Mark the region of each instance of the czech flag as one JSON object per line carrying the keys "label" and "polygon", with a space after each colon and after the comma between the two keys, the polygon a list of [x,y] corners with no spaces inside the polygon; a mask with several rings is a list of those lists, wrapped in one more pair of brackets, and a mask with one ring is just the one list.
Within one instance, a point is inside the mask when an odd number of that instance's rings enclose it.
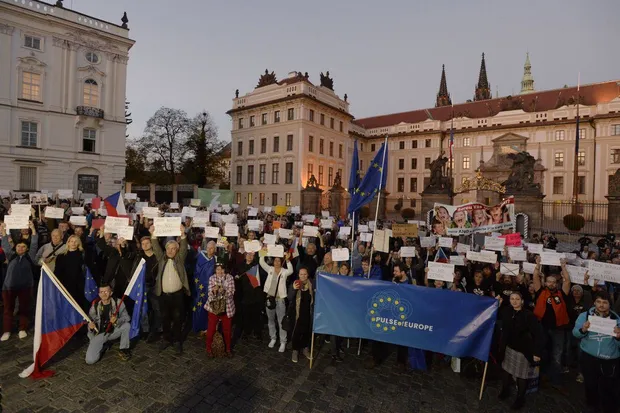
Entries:
{"label": "czech flag", "polygon": [[444,250],[442,249],[445,247],[439,247],[435,256],[435,262],[444,263],[449,263],[449,259]]}
{"label": "czech flag", "polygon": [[255,288],[259,287],[260,285],[259,269],[258,265],[255,265],[246,272],[246,274],[252,286]]}
{"label": "czech flag", "polygon": [[85,323],[89,318],[65,289],[47,265],[43,264],[41,271],[41,276],[38,288],[35,316],[35,330],[33,344],[33,363],[20,374],[21,378],[31,377],[36,379],[52,376],[55,372],[41,369],[69,340]]}
{"label": "czech flag", "polygon": [[123,197],[120,191],[111,195],[104,199],[104,204],[107,211],[108,216],[114,217],[125,216],[127,215],[124,205]]}

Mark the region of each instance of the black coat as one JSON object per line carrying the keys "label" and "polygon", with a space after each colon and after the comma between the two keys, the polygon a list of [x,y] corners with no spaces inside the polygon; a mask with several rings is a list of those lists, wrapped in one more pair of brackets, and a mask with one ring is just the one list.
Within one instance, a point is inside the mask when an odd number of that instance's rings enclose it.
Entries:
{"label": "black coat", "polygon": [[67,251],[66,254],[60,254],[57,256],[55,268],[55,273],[59,280],[74,299],[78,303],[83,307],[85,306],[84,287],[85,282],[84,269],[84,262],[83,253],[78,250],[74,251]]}
{"label": "black coat", "polygon": [[114,296],[118,297],[122,297],[128,284],[131,279],[134,270],[139,262],[139,257],[132,247],[132,242],[129,242],[127,248],[121,248],[121,253],[115,248],[107,245],[105,238],[98,238],[97,245],[107,258],[107,262],[106,267],[102,281],[105,284],[111,284],[114,280]]}
{"label": "black coat", "polygon": [[518,352],[522,353],[531,364],[534,364],[533,356],[542,357],[544,349],[544,335],[542,327],[536,317],[531,311],[524,309],[517,312],[511,307],[500,309],[499,317],[502,323],[502,330],[500,342],[499,360],[503,360],[505,352],[507,346]]}

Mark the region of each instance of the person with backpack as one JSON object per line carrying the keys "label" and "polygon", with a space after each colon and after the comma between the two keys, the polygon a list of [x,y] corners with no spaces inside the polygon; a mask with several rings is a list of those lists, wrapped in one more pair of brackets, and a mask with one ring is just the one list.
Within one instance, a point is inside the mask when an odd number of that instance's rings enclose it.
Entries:
{"label": "person with backpack", "polygon": [[8,261],[5,279],[2,288],[2,296],[4,304],[3,331],[0,341],[7,341],[10,337],[13,324],[13,316],[16,300],[19,300],[19,308],[18,313],[20,317],[18,338],[23,339],[27,337],[27,330],[30,320],[32,289],[34,285],[34,260],[38,245],[38,236],[35,228],[32,222],[29,222],[29,227],[32,232],[30,238],[30,247],[22,240],[17,241],[14,249],[11,248],[6,230],[5,224],[0,224],[0,235],[2,238],[2,249],[5,251]]}

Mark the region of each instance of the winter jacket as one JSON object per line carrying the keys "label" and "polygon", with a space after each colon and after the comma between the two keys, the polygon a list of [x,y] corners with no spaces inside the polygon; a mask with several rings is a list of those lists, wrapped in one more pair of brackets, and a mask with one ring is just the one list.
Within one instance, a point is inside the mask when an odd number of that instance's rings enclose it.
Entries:
{"label": "winter jacket", "polygon": [[293,273],[292,264],[289,262],[284,262],[279,274],[274,274],[275,270],[273,266],[268,265],[265,261],[264,256],[260,256],[259,261],[260,266],[268,273],[266,281],[264,285],[263,291],[268,294],[272,281],[277,282],[279,276],[280,278],[277,287],[277,291],[276,296],[283,299],[287,297],[287,289],[286,282],[287,278]]}
{"label": "winter jacket", "polygon": [[[594,307],[589,310],[580,314],[573,329],[573,335],[577,338],[581,339],[580,344],[581,350],[594,357],[602,359],[616,359],[620,358],[620,340],[608,335],[587,331],[584,335],[580,330],[589,317],[596,314]],[[616,325],[620,328],[620,318],[617,313],[610,311],[609,317],[616,321]]]}
{"label": "winter jacket", "polygon": [[32,288],[34,284],[33,269],[34,261],[38,245],[38,234],[31,235],[30,249],[23,256],[17,256],[16,251],[10,247],[8,234],[2,238],[2,247],[6,254],[7,259],[9,262],[7,267],[5,279],[2,288],[4,290],[19,290]]}

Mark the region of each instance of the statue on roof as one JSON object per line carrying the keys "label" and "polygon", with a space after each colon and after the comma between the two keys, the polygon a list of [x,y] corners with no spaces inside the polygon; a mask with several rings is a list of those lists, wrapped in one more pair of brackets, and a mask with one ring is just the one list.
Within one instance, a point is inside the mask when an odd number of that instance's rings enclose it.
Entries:
{"label": "statue on roof", "polygon": [[327,88],[333,91],[334,90],[333,85],[333,80],[329,75],[329,71],[327,71],[325,75],[321,71],[320,76],[320,86],[326,87]]}
{"label": "statue on roof", "polygon": [[257,88],[277,83],[276,75],[273,71],[269,74],[268,69],[265,69],[265,73],[264,74],[260,76]]}
{"label": "statue on roof", "polygon": [[235,97],[238,98],[239,96],[239,89],[236,89],[235,93]]}

